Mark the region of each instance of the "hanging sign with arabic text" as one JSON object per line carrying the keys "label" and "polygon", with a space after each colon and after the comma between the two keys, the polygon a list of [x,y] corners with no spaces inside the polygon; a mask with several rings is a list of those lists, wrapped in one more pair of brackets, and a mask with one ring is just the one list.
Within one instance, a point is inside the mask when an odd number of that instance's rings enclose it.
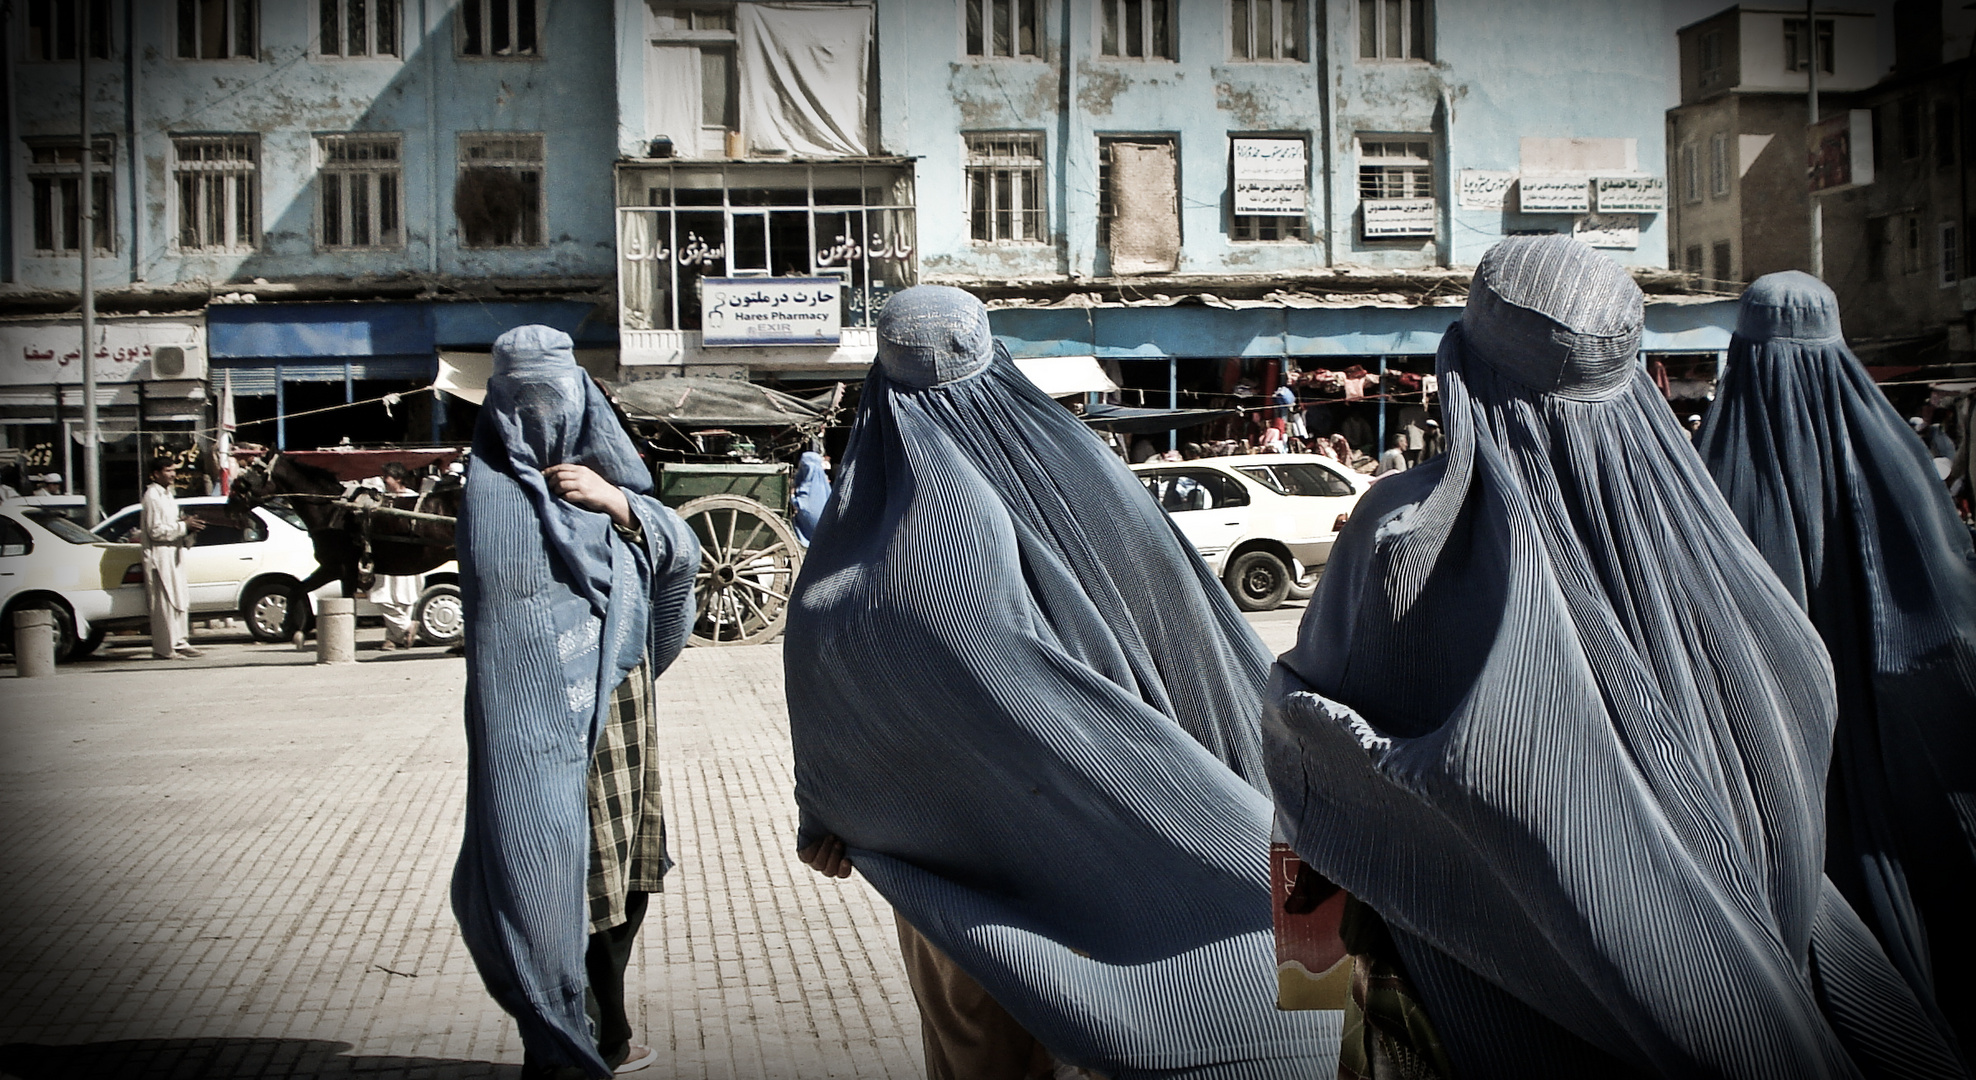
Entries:
{"label": "hanging sign with arabic text", "polygon": [[1588,178],[1583,176],[1550,177],[1523,175],[1518,182],[1519,212],[1587,212],[1591,209]]}
{"label": "hanging sign with arabic text", "polygon": [[1658,213],[1665,209],[1665,182],[1661,176],[1602,176],[1594,178],[1598,213],[1606,214],[1622,212],[1645,213]]}
{"label": "hanging sign with arabic text", "polygon": [[784,345],[837,345],[841,336],[841,280],[833,277],[810,278],[705,278],[701,280],[703,343],[706,347]]}
{"label": "hanging sign with arabic text", "polygon": [[1305,144],[1301,139],[1233,139],[1232,156],[1234,213],[1268,215],[1301,214],[1306,210],[1308,188]]}
{"label": "hanging sign with arabic text", "polygon": [[[80,327],[76,321],[0,325],[0,385],[80,384],[83,380]],[[197,324],[164,321],[144,322],[120,320],[96,323],[95,378],[104,384],[180,377],[153,371],[150,363],[157,348],[173,345],[183,355],[196,355],[204,346],[204,333]]]}

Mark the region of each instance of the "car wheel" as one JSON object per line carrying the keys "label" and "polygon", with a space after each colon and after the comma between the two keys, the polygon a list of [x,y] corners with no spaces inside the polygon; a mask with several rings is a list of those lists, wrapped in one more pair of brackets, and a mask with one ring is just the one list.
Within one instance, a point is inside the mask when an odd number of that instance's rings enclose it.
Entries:
{"label": "car wheel", "polygon": [[4,624],[0,630],[7,652],[12,654],[14,646],[14,613],[18,611],[45,610],[53,613],[55,634],[54,650],[56,662],[66,662],[87,653],[78,653],[73,617],[66,604],[58,600],[37,599],[22,602],[8,609],[0,619]]}
{"label": "car wheel", "polygon": [[1238,607],[1245,611],[1266,611],[1280,606],[1288,596],[1292,584],[1288,569],[1282,561],[1268,551],[1248,551],[1237,556],[1229,565],[1224,580]]}
{"label": "car wheel", "polygon": [[108,631],[98,628],[93,630],[89,636],[77,639],[74,647],[71,651],[69,658],[73,660],[85,658],[93,654],[100,648],[106,637]]}
{"label": "car wheel", "polygon": [[1293,601],[1307,601],[1313,596],[1319,580],[1322,574],[1322,567],[1306,568],[1305,576],[1290,586],[1286,599]]}
{"label": "car wheel", "polygon": [[267,643],[289,641],[304,625],[306,605],[291,584],[279,581],[264,581],[254,584],[243,597],[241,612],[251,636],[257,641]]}
{"label": "car wheel", "polygon": [[464,635],[464,608],[459,588],[451,584],[439,584],[427,588],[419,597],[412,614],[414,630],[419,639],[431,644],[449,646],[461,643]]}

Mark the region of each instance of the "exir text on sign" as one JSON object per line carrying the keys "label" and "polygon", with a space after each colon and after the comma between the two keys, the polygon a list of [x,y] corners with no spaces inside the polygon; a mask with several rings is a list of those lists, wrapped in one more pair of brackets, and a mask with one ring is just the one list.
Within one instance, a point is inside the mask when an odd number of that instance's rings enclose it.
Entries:
{"label": "exir text on sign", "polygon": [[841,337],[841,281],[833,277],[813,278],[704,278],[701,283],[703,343],[707,347],[778,345],[837,345]]}
{"label": "exir text on sign", "polygon": [[1236,139],[1232,142],[1234,194],[1234,212],[1240,214],[1296,214],[1306,211],[1308,189],[1305,145],[1302,140],[1270,139]]}

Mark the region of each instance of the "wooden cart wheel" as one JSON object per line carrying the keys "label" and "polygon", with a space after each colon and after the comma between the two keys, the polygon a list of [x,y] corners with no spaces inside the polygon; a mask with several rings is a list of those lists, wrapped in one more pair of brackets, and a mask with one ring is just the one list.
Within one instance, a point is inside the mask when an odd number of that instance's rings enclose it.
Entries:
{"label": "wooden cart wheel", "polygon": [[760,502],[737,495],[710,495],[687,502],[676,511],[698,537],[702,554],[695,582],[697,610],[692,640],[695,644],[723,646],[766,642],[782,631],[786,620],[788,603],[802,559],[802,547],[785,519]]}

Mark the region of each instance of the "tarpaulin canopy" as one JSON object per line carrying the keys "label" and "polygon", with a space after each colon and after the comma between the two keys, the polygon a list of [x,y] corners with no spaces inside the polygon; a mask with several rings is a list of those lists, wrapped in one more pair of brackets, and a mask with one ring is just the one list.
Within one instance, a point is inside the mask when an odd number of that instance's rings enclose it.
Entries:
{"label": "tarpaulin canopy", "polygon": [[712,427],[798,427],[819,425],[826,421],[841,391],[840,386],[806,398],[737,379],[699,376],[687,376],[622,383],[604,383],[605,391],[630,421],[661,422],[677,426]]}
{"label": "tarpaulin canopy", "polygon": [[1171,409],[1137,408],[1101,403],[1086,406],[1082,419],[1088,427],[1124,433],[1145,433],[1167,431],[1194,426],[1219,418],[1237,415],[1238,410],[1200,409]]}
{"label": "tarpaulin canopy", "polygon": [[1017,367],[1047,394],[1054,398],[1090,392],[1112,394],[1120,389],[1106,374],[1093,355],[1076,356],[1052,356],[1019,358],[1015,360]]}
{"label": "tarpaulin canopy", "polygon": [[330,471],[340,481],[356,481],[378,476],[384,463],[395,461],[410,469],[416,470],[432,464],[444,466],[456,460],[461,454],[460,448],[439,448],[435,449],[389,449],[285,451],[283,456],[305,464]]}

